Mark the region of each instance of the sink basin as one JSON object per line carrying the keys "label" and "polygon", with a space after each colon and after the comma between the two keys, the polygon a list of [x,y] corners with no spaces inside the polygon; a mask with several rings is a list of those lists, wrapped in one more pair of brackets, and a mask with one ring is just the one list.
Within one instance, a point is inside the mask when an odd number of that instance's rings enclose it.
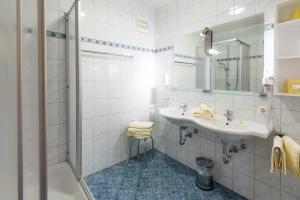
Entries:
{"label": "sink basin", "polygon": [[239,140],[248,138],[254,136],[266,139],[272,133],[268,129],[266,125],[261,123],[249,121],[243,121],[239,120],[227,121],[225,117],[217,114],[213,120],[207,119],[197,118],[193,117],[192,112],[183,112],[182,109],[175,107],[170,107],[166,108],[162,108],[159,110],[159,114],[174,124],[183,127],[181,126],[191,127],[199,129],[206,129],[212,131],[229,140]]}

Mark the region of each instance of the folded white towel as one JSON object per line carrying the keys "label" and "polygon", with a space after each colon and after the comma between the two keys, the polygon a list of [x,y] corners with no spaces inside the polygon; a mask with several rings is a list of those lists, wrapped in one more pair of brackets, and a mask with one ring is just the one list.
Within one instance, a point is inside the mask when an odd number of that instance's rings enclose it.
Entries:
{"label": "folded white towel", "polygon": [[133,121],[129,123],[129,128],[145,129],[149,129],[153,127],[154,123],[155,122],[147,122],[137,121]]}
{"label": "folded white towel", "polygon": [[275,136],[273,140],[273,144],[271,158],[271,167],[270,172],[273,173],[279,173],[286,174],[286,156],[283,145],[283,139],[279,136]]}

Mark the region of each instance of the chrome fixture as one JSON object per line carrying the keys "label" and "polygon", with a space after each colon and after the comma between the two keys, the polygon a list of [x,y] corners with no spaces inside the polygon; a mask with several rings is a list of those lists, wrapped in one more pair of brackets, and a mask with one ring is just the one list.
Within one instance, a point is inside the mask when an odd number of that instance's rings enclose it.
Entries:
{"label": "chrome fixture", "polygon": [[197,63],[185,62],[179,61],[175,61],[172,63],[177,64],[190,65],[195,66],[196,64]]}
{"label": "chrome fixture", "polygon": [[[198,131],[196,128],[188,129],[188,127],[182,126],[180,127],[179,128],[179,143],[180,145],[184,145],[186,141],[187,137],[192,138],[192,135],[199,132]],[[185,133],[185,134],[183,137],[184,132],[183,134],[183,130]]]}
{"label": "chrome fixture", "polygon": [[86,53],[98,54],[103,55],[115,56],[120,57],[132,58],[131,59],[133,58],[133,55],[129,54],[119,54],[107,52],[94,51],[86,50],[82,49],[84,50],[81,50],[81,52]]}
{"label": "chrome fixture", "polygon": [[182,115],[184,115],[184,113],[188,111],[188,104],[184,103],[179,106],[183,111]]}
{"label": "chrome fixture", "polygon": [[203,88],[202,93],[207,94],[209,94],[211,91],[212,90],[204,89]]}
{"label": "chrome fixture", "polygon": [[204,38],[204,51],[207,56],[211,56],[212,55],[211,52],[212,48],[213,34],[211,29],[207,27],[205,28],[204,28],[200,34],[200,36]]}
{"label": "chrome fixture", "polygon": [[240,148],[236,145],[232,145],[228,151],[228,141],[226,140],[221,140],[221,142],[223,146],[223,160],[224,164],[229,164],[231,161],[233,154],[237,154],[241,149],[242,151],[247,149],[246,143],[245,145],[242,141],[242,145],[241,143]]}
{"label": "chrome fixture", "polygon": [[227,121],[232,121],[233,119],[233,111],[231,110],[226,110],[224,116],[226,117]]}

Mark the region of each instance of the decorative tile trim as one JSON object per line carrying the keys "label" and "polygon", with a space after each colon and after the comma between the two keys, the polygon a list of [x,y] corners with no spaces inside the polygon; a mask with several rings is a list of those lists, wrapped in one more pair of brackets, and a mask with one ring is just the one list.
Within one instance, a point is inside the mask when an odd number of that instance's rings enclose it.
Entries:
{"label": "decorative tile trim", "polygon": [[[231,57],[233,58],[229,58],[217,59],[216,61],[220,62],[221,61],[227,61],[240,60],[240,57]],[[249,57],[250,59],[254,59],[263,58],[263,55],[254,55]]]}
{"label": "decorative tile trim", "polygon": [[65,39],[66,38],[66,34],[52,31],[47,31],[46,33],[47,37],[56,38],[61,39]]}
{"label": "decorative tile trim", "polygon": [[[85,37],[81,37],[81,42],[83,42],[98,45],[124,49],[136,51],[152,53],[159,53],[169,51],[174,49],[174,47],[173,45],[166,47],[155,49],[146,48],[138,46],[131,45],[119,43],[108,41],[96,39]],[[55,32],[51,31],[47,31],[47,37],[62,39],[65,39],[67,34]]]}
{"label": "decorative tile trim", "polygon": [[159,53],[169,51],[174,49],[174,46],[172,45],[170,46],[157,49],[155,49],[155,53]]}
{"label": "decorative tile trim", "polygon": [[130,45],[119,43],[107,41],[95,39],[90,38],[86,37],[82,37],[81,40],[81,42],[83,42],[98,45],[103,46],[107,46],[116,48],[120,48],[130,50],[145,52],[155,53],[155,51],[154,49],[146,48],[143,47]]}
{"label": "decorative tile trim", "polygon": [[179,54],[175,53],[174,55],[175,57],[189,59],[194,60],[198,59],[196,57],[182,54]]}

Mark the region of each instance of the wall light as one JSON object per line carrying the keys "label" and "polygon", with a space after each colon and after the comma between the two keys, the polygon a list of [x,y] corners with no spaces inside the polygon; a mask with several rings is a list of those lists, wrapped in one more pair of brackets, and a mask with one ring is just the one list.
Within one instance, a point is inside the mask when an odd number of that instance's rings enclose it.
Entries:
{"label": "wall light", "polygon": [[168,86],[170,83],[170,76],[167,74],[164,75],[164,80],[163,81],[165,86]]}
{"label": "wall light", "polygon": [[244,12],[246,9],[247,8],[243,7],[234,6],[233,8],[232,6],[229,12],[230,15],[234,15],[235,16],[240,14]]}
{"label": "wall light", "polygon": [[217,50],[212,48],[208,50],[209,54],[212,55],[218,55],[221,53]]}

